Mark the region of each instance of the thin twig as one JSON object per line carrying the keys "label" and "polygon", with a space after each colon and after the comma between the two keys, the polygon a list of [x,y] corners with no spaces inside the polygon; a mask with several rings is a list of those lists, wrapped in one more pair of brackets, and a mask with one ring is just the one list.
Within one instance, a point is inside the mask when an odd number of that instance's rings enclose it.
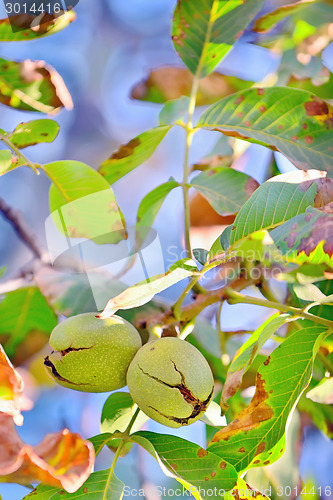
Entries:
{"label": "thin twig", "polygon": [[0,197],[0,212],[7,221],[11,224],[15,231],[18,236],[23,242],[32,252],[40,261],[45,259],[46,252],[41,246],[38,242],[36,236],[26,222],[22,213],[18,210],[14,209],[7,204],[4,199]]}

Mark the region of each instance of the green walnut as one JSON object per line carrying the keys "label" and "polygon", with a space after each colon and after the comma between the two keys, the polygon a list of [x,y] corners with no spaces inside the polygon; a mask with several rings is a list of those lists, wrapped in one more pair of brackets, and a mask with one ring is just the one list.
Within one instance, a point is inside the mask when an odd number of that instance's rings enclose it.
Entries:
{"label": "green walnut", "polygon": [[187,342],[178,338],[166,337],[147,343],[137,352],[130,365],[127,374],[127,384],[134,401],[145,414],[156,421],[170,427],[175,428],[195,422],[205,411],[212,397],[214,380],[210,367],[200,351]]}
{"label": "green walnut", "polygon": [[55,327],[51,334],[49,342],[53,352],[45,358],[44,363],[48,372],[59,384],[72,389],[85,392],[109,392],[120,388],[126,385],[126,372],[131,361],[142,344],[139,332],[128,322],[122,318],[115,315],[109,318],[103,319],[96,318],[96,313],[85,313],[67,319]]}

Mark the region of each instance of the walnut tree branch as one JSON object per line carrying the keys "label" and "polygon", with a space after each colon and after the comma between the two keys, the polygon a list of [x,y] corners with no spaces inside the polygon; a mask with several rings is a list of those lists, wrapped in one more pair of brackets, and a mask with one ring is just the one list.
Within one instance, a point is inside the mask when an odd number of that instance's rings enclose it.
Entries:
{"label": "walnut tree branch", "polygon": [[31,251],[37,259],[45,261],[46,257],[46,252],[43,248],[39,243],[36,236],[26,222],[22,213],[19,211],[9,206],[4,199],[0,197],[0,212],[7,221],[11,224],[15,231],[17,235],[23,242]]}
{"label": "walnut tree branch", "polygon": [[211,305],[222,301],[229,298],[225,291],[231,287],[235,290],[240,291],[250,285],[257,285],[260,281],[260,277],[255,279],[245,277],[241,275],[231,282],[217,290],[209,291],[204,294],[198,294],[192,303],[184,307],[177,313],[177,318],[172,309],[163,313],[159,313],[146,318],[137,325],[139,327],[147,326],[157,324],[163,327],[174,324],[181,323],[187,323],[197,316],[202,311],[207,307]]}

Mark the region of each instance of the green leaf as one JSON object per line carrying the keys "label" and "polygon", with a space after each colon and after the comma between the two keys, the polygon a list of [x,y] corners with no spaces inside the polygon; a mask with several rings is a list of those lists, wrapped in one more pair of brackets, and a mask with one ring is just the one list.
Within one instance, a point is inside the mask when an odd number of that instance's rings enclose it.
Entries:
{"label": "green leaf", "polygon": [[98,316],[103,319],[113,315],[120,309],[129,309],[140,306],[148,302],[157,294],[184,279],[192,276],[196,274],[198,270],[193,260],[185,258],[174,263],[165,274],[156,275],[146,280],[140,282],[128,288],[119,295],[109,300],[109,301],[103,312]]}
{"label": "green leaf", "polygon": [[257,500],[266,500],[264,499],[271,500],[267,496],[254,489],[241,478],[238,478],[237,483],[233,489],[224,496],[224,500],[233,500],[237,497],[237,500],[253,500],[254,497]]}
{"label": "green leaf", "polygon": [[129,422],[133,416],[133,412],[132,412],[134,404],[133,400],[130,394],[125,392],[117,392],[110,395],[104,404],[101,416],[101,432],[108,432],[112,433],[116,431],[120,431],[122,432],[126,429]]}
{"label": "green leaf", "polygon": [[230,225],[226,227],[221,234],[220,239],[220,244],[224,252],[225,252],[229,249],[230,245],[230,239],[232,230],[234,226],[232,225]]}
{"label": "green leaf", "polygon": [[322,172],[312,170],[307,172],[301,171],[296,171],[290,172],[276,176],[263,183],[252,195],[239,212],[234,222],[230,240],[231,244],[261,229],[269,229],[280,224],[305,211],[307,207],[313,205],[321,184]]}
{"label": "green leaf", "polygon": [[306,212],[296,216],[270,232],[270,235],[279,251],[287,258],[288,262],[293,262],[300,265],[304,263],[321,264],[325,263],[333,268],[332,226],[333,228],[333,214],[314,209],[310,209]]}
{"label": "green leaf", "polygon": [[220,235],[214,242],[211,247],[209,251],[209,257],[210,259],[217,255],[222,254],[224,251],[220,241]]}
{"label": "green leaf", "polygon": [[253,178],[243,173],[227,167],[219,167],[203,172],[194,178],[189,185],[193,187],[205,197],[217,213],[221,215],[227,215],[237,213],[259,185]]}
{"label": "green leaf", "polygon": [[[240,412],[237,418],[226,427],[216,433],[212,441],[208,446],[208,450],[219,455],[232,464],[239,471],[243,471],[250,467],[261,464],[261,460],[257,457],[264,452],[269,452],[284,435],[287,420],[296,402],[311,379],[314,359],[321,342],[327,333],[322,327],[310,327],[295,331],[278,347],[273,352],[259,368],[256,380],[256,392],[249,406]],[[267,465],[273,461],[269,458],[262,465]]]}
{"label": "green leaf", "polygon": [[229,0],[222,2],[218,0],[194,0],[187,2],[179,0],[174,13],[172,36],[175,49],[187,67],[200,78],[204,77],[210,74],[232,47],[238,37],[263,6],[265,0]]}
{"label": "green leaf", "polygon": [[[28,59],[22,62],[10,61],[0,58],[0,102],[8,106],[18,109],[32,111],[38,111],[44,113],[53,113],[62,109],[60,108],[72,109],[73,105],[72,100],[63,80],[54,68],[48,65],[43,61],[33,61]],[[0,34],[1,32],[1,23],[0,25]]]}
{"label": "green leaf", "polygon": [[[60,31],[69,25],[75,18],[75,13],[71,10],[63,13],[63,11],[59,14],[48,15],[48,21],[38,26],[38,29],[21,29],[22,27],[30,25],[33,21],[37,21],[35,15],[21,15],[11,16],[10,22],[8,18],[0,20],[0,42],[21,41],[26,41],[54,34]],[[18,30],[13,31],[12,26]]]}
{"label": "green leaf", "polygon": [[175,188],[179,186],[178,182],[172,179],[165,183],[164,183],[151,191],[145,196],[141,202],[138,210],[137,219],[137,227],[147,228],[151,227],[167,195]]}
{"label": "green leaf", "polygon": [[30,498],[34,500],[70,500],[71,498],[77,500],[81,499],[88,500],[101,500],[102,498],[106,500],[121,500],[123,494],[124,484],[113,474],[110,482],[108,482],[109,470],[102,470],[104,471],[93,472],[85,483],[74,493],[68,493],[65,491],[54,488],[50,488],[49,486],[40,485],[27,495],[25,496],[23,500],[30,500]]}
{"label": "green leaf", "polygon": [[57,136],[59,131],[59,127],[58,123],[52,120],[48,119],[42,119],[19,124],[11,134],[7,134],[7,138],[17,147],[21,149],[37,144],[42,143],[50,143],[54,141]]}
{"label": "green leaf", "polygon": [[[282,443],[281,441],[268,453],[264,454],[258,456],[263,464],[268,459],[277,460],[273,463],[268,468],[264,466],[259,468],[251,469],[246,473],[246,481],[258,487],[267,494],[271,495],[273,492],[269,485],[278,485],[285,491],[286,486],[292,486],[296,485],[300,477],[299,468],[299,461],[295,459],[295,452],[299,442],[301,430],[301,419],[299,413],[295,411],[288,425],[287,435]],[[284,453],[281,458],[280,449],[285,449]],[[273,457],[274,453],[278,453],[278,460]]]}
{"label": "green leaf", "polygon": [[186,96],[181,96],[180,98],[166,102],[161,111],[159,115],[159,119],[160,125],[172,125],[178,122],[183,121],[188,111],[189,106],[190,98]]}
{"label": "green leaf", "polygon": [[59,491],[56,487],[49,486],[47,485],[39,484],[38,486],[22,499],[23,500],[31,500],[29,499],[38,500],[50,500],[55,493]]}
{"label": "green leaf", "polygon": [[221,400],[221,405],[223,408],[227,407],[227,400],[234,395],[241,385],[244,373],[246,373],[256,356],[267,340],[284,324],[293,320],[293,315],[276,313],[266,320],[250,337],[241,347],[237,352],[228,370],[227,377],[223,388]]}
{"label": "green leaf", "polygon": [[286,17],[292,14],[299,14],[303,9],[318,1],[316,0],[301,0],[293,4],[284,5],[271,12],[270,12],[259,18],[255,21],[253,29],[255,31],[262,33],[269,31],[275,25]]}
{"label": "green leaf", "polygon": [[[111,394],[104,404],[101,417],[101,430],[104,434],[100,435],[105,437],[109,436],[108,439],[104,439],[102,446],[106,444],[111,450],[115,452],[121,441],[121,437],[112,437],[112,434],[117,431],[124,432],[128,426],[138,406],[133,401],[132,397],[129,393],[121,392],[117,392],[112,394]],[[139,412],[134,424],[131,429],[131,433],[138,431],[149,419],[143,412]],[[127,441],[122,448],[121,455],[122,456],[126,455],[131,449],[134,443]]]}
{"label": "green leaf", "polygon": [[0,150],[0,175],[2,175],[7,172],[15,168],[20,165],[18,158],[14,155],[12,153],[10,150]]}
{"label": "green leaf", "polygon": [[0,268],[0,279],[2,277],[6,270],[6,268],[7,267],[3,266],[1,267]]}
{"label": "green leaf", "polygon": [[106,180],[91,167],[81,162],[67,160],[47,164],[42,167],[43,170],[53,182],[50,189],[50,210],[54,221],[58,229],[68,237],[77,238],[89,238],[100,244],[111,243],[117,243],[126,237],[123,218],[122,214],[118,206],[113,192]]}
{"label": "green leaf", "polygon": [[209,108],[199,120],[198,127],[216,129],[225,134],[251,142],[260,144],[282,153],[300,169],[315,168],[332,172],[333,158],[333,149],[330,145],[333,139],[333,129],[332,124],[333,108],[329,105],[311,93],[301,90],[283,87],[248,89],[223,99]]}
{"label": "green leaf", "polygon": [[201,265],[205,265],[207,261],[208,257],[208,252],[206,249],[200,248],[196,248],[192,250],[193,256]]}
{"label": "green leaf", "polygon": [[88,439],[93,445],[94,447],[96,457],[107,444],[113,439],[113,435],[110,433],[103,433],[92,437]]}
{"label": "green leaf", "polygon": [[[195,444],[175,436],[143,431],[131,435],[132,440],[141,446],[153,456],[159,463],[164,473],[168,476],[173,477],[189,490],[197,500],[210,498],[209,494],[209,490],[214,489],[227,491],[233,488],[237,479],[237,474],[234,468],[221,458],[207,451]],[[199,497],[199,488],[201,488]]]}
{"label": "green leaf", "polygon": [[[274,244],[274,243],[267,230],[260,230],[250,234],[245,238],[240,240],[233,245],[229,255],[233,257],[239,256],[243,262],[257,261],[268,267],[275,263],[276,265],[281,267],[281,263],[285,260],[284,258]],[[278,272],[279,275],[281,268]]]}
{"label": "green leaf", "polygon": [[125,145],[122,145],[117,152],[113,153],[111,157],[102,163],[99,169],[99,171],[105,178],[110,185],[114,183],[126,175],[149,158],[155,150],[170,129],[171,125],[154,128],[141,134]]}
{"label": "green leaf", "polygon": [[[25,343],[32,354],[41,348],[48,340],[48,336],[57,324],[57,318],[54,313],[37,287],[30,286],[12,291],[7,294],[0,304],[0,335],[7,339],[2,342],[6,351],[9,356],[14,356],[18,347]],[[29,336],[31,336],[31,341],[29,346]]]}
{"label": "green leaf", "polygon": [[[104,404],[101,417],[101,431],[104,432],[112,433],[116,431],[124,432],[128,426],[138,406],[134,403],[130,394],[125,392],[117,392],[110,395]],[[149,418],[142,412],[140,412],[131,430],[132,433],[139,429]]]}

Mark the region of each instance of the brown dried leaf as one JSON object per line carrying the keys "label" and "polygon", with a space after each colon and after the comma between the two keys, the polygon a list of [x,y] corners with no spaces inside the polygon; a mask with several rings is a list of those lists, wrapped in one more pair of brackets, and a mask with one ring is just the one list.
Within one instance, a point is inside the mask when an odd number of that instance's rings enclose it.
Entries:
{"label": "brown dried leaf", "polygon": [[16,482],[22,484],[29,484],[36,481],[49,485],[63,488],[70,493],[75,492],[87,479],[92,471],[94,463],[94,449],[92,443],[85,441],[77,434],[73,434],[66,429],[57,433],[47,435],[38,446],[33,447],[24,443],[18,435],[11,417],[0,413],[0,430],[2,437],[0,444],[0,475],[5,482]]}
{"label": "brown dried leaf", "polygon": [[[190,200],[190,209],[191,227],[200,227],[213,226],[217,225],[222,226],[232,224],[236,216],[236,214],[225,216],[219,215],[212,207],[209,203],[200,193],[196,193]],[[221,229],[218,230],[221,232]]]}
{"label": "brown dried leaf", "polygon": [[0,79],[1,83],[0,96],[0,102],[4,104],[18,109],[39,111],[45,113],[55,113],[64,107],[69,110],[73,108],[73,104],[72,99],[62,78],[54,68],[43,61],[33,61],[29,59],[22,62],[9,61],[0,58]]}
{"label": "brown dried leaf", "polygon": [[[148,101],[158,103],[163,103],[169,100],[177,99],[182,96],[190,96],[193,79],[192,73],[188,69],[173,67],[164,67],[151,71],[148,78],[135,85],[132,90],[131,97],[138,100]],[[215,72],[200,80],[197,102],[198,106],[211,104],[223,97],[231,94],[242,88],[247,87],[246,83],[241,85],[237,78],[228,77],[219,73]],[[249,87],[252,82],[248,82]]]}
{"label": "brown dried leaf", "polygon": [[17,425],[22,425],[23,419],[21,412],[23,410],[27,410],[31,408],[31,403],[27,398],[22,395],[23,385],[22,379],[9,360],[2,346],[0,344],[0,415],[5,414],[11,417]]}

